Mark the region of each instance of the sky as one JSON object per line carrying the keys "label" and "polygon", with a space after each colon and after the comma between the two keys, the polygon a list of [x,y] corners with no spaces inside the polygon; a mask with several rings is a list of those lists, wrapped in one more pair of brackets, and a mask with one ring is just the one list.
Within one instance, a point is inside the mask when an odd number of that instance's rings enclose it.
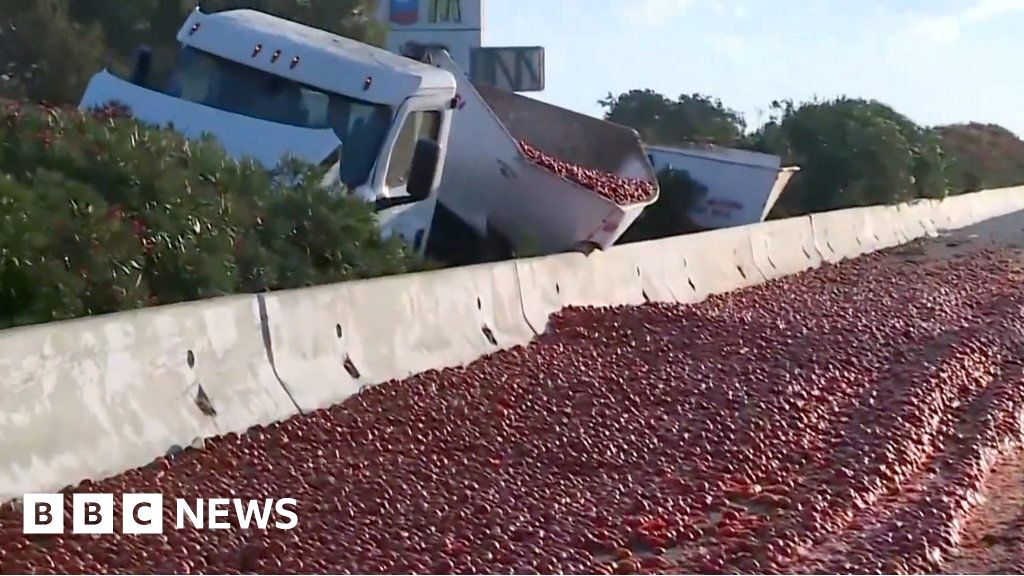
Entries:
{"label": "sky", "polygon": [[545,46],[546,90],[532,96],[580,112],[600,116],[599,98],[637,88],[650,88],[674,99],[681,94],[701,93],[720,98],[725,105],[742,113],[751,129],[766,121],[772,100],[790,98],[798,101],[844,96],[880,99],[924,126],[972,121],[1000,124],[1024,136],[1024,0],[487,0],[484,28],[485,46]]}

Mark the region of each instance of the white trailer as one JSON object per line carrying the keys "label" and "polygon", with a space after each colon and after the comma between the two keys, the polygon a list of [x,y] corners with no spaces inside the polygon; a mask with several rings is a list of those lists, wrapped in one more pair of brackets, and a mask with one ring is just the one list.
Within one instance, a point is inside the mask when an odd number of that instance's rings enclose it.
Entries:
{"label": "white trailer", "polygon": [[696,202],[687,216],[692,223],[703,230],[739,226],[764,221],[794,174],[799,171],[799,167],[782,167],[778,156],[743,150],[712,146],[695,146],[687,148],[656,146],[646,146],[648,157],[656,172],[671,169],[686,171],[690,177],[704,185],[708,193]]}

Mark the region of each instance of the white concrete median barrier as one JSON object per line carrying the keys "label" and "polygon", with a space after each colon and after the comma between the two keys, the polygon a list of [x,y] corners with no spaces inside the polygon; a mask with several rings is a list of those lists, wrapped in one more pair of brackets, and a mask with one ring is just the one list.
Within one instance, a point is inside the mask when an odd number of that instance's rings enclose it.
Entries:
{"label": "white concrete median barrier", "polygon": [[284,419],[298,411],[275,376],[265,351],[256,297],[243,296],[3,331],[0,335],[0,399],[0,502],[27,492],[58,489],[85,479],[98,479],[145,464],[173,450],[188,446],[196,440]]}
{"label": "white concrete median barrier", "polygon": [[751,226],[713,231],[615,247],[605,252],[597,252],[587,257],[580,254],[566,254],[515,262],[522,289],[525,315],[533,328],[539,333],[545,330],[550,316],[567,306],[610,306],[640,304],[648,301],[694,303],[709,296],[760,283],[766,280],[756,263],[751,237]]}
{"label": "white concrete median barrier", "polygon": [[975,194],[964,194],[944,199],[936,208],[937,217],[936,221],[940,231],[956,230],[970,225],[985,219],[983,214],[979,209],[979,200]]}
{"label": "white concrete median barrier", "polygon": [[692,280],[688,262],[696,247],[695,243],[682,241],[670,243],[666,240],[627,244],[614,247],[603,254],[606,258],[619,260],[625,263],[620,269],[635,271],[639,279],[640,296],[643,301],[656,302],[693,303],[699,301],[708,295],[698,293],[696,285]]}
{"label": "white concrete median barrier", "polygon": [[711,295],[724,293],[762,283],[766,280],[756,264],[751,237],[752,226],[741,227],[694,234],[668,240],[662,248],[666,255],[678,253],[686,258],[686,267],[695,286],[695,290],[702,298]]}
{"label": "white concrete median barrier", "polygon": [[428,370],[461,365],[493,351],[528,342],[534,335],[525,321],[515,265],[510,262],[352,282],[342,284],[275,293],[264,296],[273,361],[278,374],[302,410],[309,411],[339,403],[364,387]]}
{"label": "white concrete median barrier", "polygon": [[871,237],[871,229],[868,223],[868,215],[871,208],[856,208],[847,210],[819,213],[810,215],[812,230],[815,246],[826,262],[835,263],[862,255],[870,250],[870,245],[865,243],[864,239]]}
{"label": "white concrete median barrier", "polygon": [[895,206],[876,206],[869,208],[867,215],[867,235],[861,239],[867,247],[867,252],[872,252],[889,248],[904,244],[910,240],[904,232],[904,226],[899,207]]}
{"label": "white concrete median barrier", "polygon": [[642,302],[642,289],[634,274],[626,274],[626,277],[608,277],[595,280],[593,273],[598,269],[598,259],[604,255],[598,252],[589,257],[576,253],[570,253],[515,261],[515,267],[522,293],[524,316],[534,331],[539,334],[546,331],[549,317],[566,306],[604,306],[616,301],[638,303]]}
{"label": "white concrete median barrier", "polygon": [[809,216],[766,222],[750,228],[753,255],[756,263],[764,278],[770,280],[797,273],[819,266],[823,258],[815,246],[813,230],[810,217]]}
{"label": "white concrete median barrier", "polygon": [[935,237],[938,233],[935,221],[936,202],[931,200],[920,200],[913,202],[897,206],[898,219],[903,237],[907,241],[928,237]]}
{"label": "white concrete median barrier", "polygon": [[1006,215],[1017,211],[1024,210],[1024,187],[1015,187],[992,190],[976,196],[975,200],[978,212],[986,218],[994,218]]}

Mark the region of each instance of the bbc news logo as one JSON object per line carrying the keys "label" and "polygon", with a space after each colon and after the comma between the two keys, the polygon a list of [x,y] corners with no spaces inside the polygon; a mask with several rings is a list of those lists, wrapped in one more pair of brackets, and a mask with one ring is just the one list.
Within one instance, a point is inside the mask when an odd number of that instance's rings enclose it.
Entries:
{"label": "bbc news logo", "polygon": [[[175,500],[174,527],[179,530],[190,527],[198,529],[227,530],[235,526],[229,521],[233,516],[239,528],[267,530],[272,527],[279,530],[291,530],[298,525],[297,501],[291,498],[256,500],[218,498],[189,500],[180,498]],[[113,534],[116,509],[113,494],[72,494],[72,534]],[[164,530],[164,517],[163,496],[159,494],[123,494],[122,499],[120,530],[124,534],[162,534]],[[23,534],[65,534],[64,494],[26,494],[23,499]]]}

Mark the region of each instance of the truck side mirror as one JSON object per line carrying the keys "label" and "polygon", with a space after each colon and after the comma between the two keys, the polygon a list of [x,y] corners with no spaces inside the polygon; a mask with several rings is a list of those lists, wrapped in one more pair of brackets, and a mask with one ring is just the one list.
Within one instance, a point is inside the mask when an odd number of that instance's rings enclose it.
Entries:
{"label": "truck side mirror", "polygon": [[432,140],[422,139],[416,144],[406,188],[410,197],[416,200],[423,200],[428,198],[439,167],[440,145]]}
{"label": "truck side mirror", "polygon": [[152,58],[152,52],[150,48],[146,46],[141,46],[136,50],[134,66],[130,78],[130,83],[140,86],[146,86],[150,74]]}

